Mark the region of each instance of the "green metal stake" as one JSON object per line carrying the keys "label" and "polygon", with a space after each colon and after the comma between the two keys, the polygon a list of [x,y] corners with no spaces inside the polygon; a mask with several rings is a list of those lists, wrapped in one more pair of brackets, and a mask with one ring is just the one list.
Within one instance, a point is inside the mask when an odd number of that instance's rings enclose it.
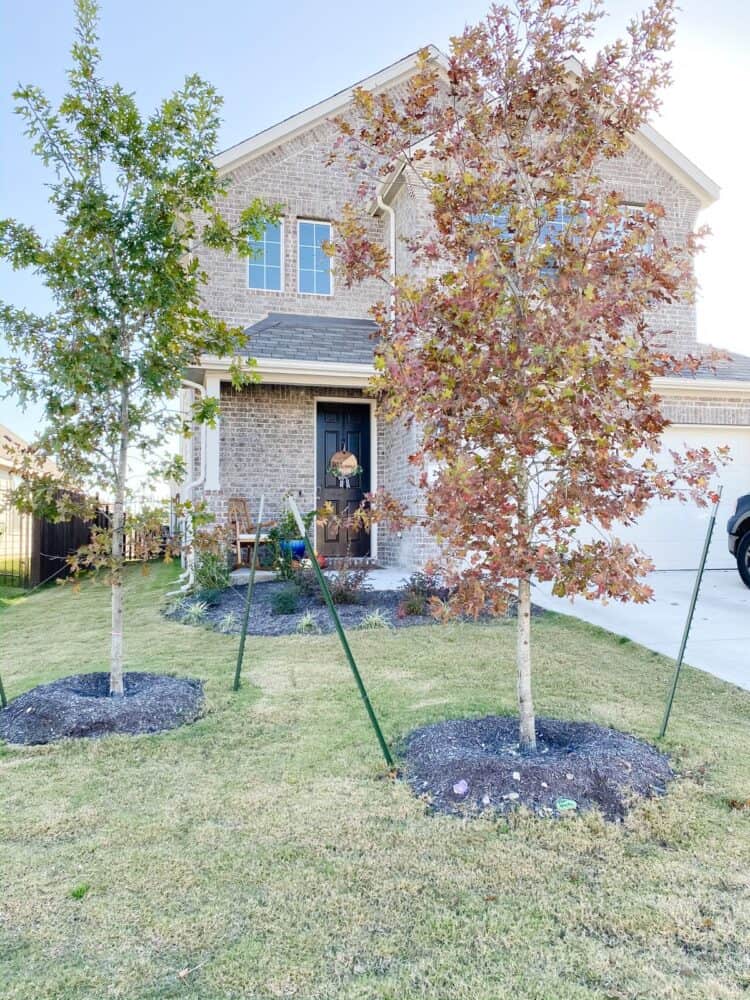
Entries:
{"label": "green metal stake", "polygon": [[294,499],[290,497],[289,503],[299,530],[305,542],[306,549],[329,611],[333,620],[336,630],[356,683],[388,768],[393,768],[395,763],[385,740],[354,658],[329,590],[327,582],[318,562],[313,546],[306,531],[298,508]]}
{"label": "green metal stake", "polygon": [[709,523],[698,570],[693,590],[688,614],[683,633],[675,670],[659,735],[660,740],[665,736],[676,692],[694,614],[710,545],[723,489],[720,486],[718,496]]}
{"label": "green metal stake", "polygon": [[2,681],[2,678],[0,678],[0,708],[7,708],[7,700],[4,688]]}
{"label": "green metal stake", "polygon": [[240,642],[233,684],[233,691],[238,691],[240,687],[240,681],[250,610],[254,588],[256,567],[257,553],[264,509],[264,496],[261,497],[257,524],[251,560],[250,575],[244,610]]}

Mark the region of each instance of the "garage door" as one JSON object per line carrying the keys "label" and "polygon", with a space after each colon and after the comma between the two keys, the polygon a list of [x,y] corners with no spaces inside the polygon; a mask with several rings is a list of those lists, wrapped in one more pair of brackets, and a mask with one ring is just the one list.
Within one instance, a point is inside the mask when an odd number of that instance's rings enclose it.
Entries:
{"label": "garage door", "polygon": [[[652,558],[657,569],[697,569],[711,510],[698,508],[692,502],[684,503],[675,500],[654,503],[634,528],[617,530],[618,537],[636,545]],[[692,426],[671,426],[664,435],[664,449],[666,457],[661,460],[666,468],[670,465],[669,450],[684,451],[686,446],[715,448],[727,444],[731,450],[731,463],[719,471],[718,481],[725,486],[707,566],[714,569],[734,568],[736,564],[727,550],[726,522],[733,512],[738,496],[750,493],[750,428],[704,428]]]}

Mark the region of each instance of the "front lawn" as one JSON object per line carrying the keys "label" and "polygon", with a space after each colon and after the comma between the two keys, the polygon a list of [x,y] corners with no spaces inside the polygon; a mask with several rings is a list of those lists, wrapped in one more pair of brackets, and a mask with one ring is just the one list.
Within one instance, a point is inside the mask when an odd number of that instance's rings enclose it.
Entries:
{"label": "front lawn", "polygon": [[[750,696],[688,668],[678,696],[667,746],[684,775],[663,800],[642,803],[621,827],[603,823],[596,815],[547,822],[527,818],[468,821],[429,815],[403,784],[385,779],[377,747],[334,636],[248,639],[245,684],[239,696],[229,692],[237,639],[163,620],[158,606],[177,569],[160,566],[145,577],[134,571],[129,578],[128,666],[205,678],[210,715],[194,725],[159,736],[83,741],[19,750],[0,747],[0,993],[5,1000],[296,998],[300,1000],[591,1000],[680,1000],[746,998],[750,989],[750,814],[727,803],[750,798]],[[513,622],[351,634],[351,640],[388,737],[394,740],[419,724],[448,717],[514,710]],[[592,720],[651,738],[657,730],[672,664],[652,653],[582,624],[551,616],[535,621],[537,707],[540,714]],[[106,589],[89,585],[46,590],[3,610],[0,627],[0,668],[10,698],[39,682],[104,666],[109,632]]]}

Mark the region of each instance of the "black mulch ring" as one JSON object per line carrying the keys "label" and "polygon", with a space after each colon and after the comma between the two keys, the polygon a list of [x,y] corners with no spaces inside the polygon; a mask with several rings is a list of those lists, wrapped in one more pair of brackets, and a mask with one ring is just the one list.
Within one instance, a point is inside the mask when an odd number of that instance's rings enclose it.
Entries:
{"label": "black mulch ring", "polygon": [[424,798],[438,812],[463,815],[487,812],[503,814],[524,806],[540,816],[557,817],[598,808],[608,820],[620,821],[636,797],[662,796],[674,774],[666,755],[635,737],[591,723],[536,719],[537,753],[523,755],[518,744],[518,720],[511,717],[489,717],[480,719],[450,720],[416,729],[404,740],[404,777],[416,795]]}
{"label": "black mulch ring", "polygon": [[[300,595],[295,613],[288,615],[273,614],[272,603],[274,595],[290,585],[282,582],[265,581],[255,586],[247,631],[249,635],[268,636],[283,636],[297,633],[299,624],[305,614],[309,612],[316,625],[315,631],[324,634],[332,633],[335,629],[329,612],[320,595]],[[337,604],[337,610],[345,629],[357,629],[367,616],[378,610],[389,626],[396,628],[438,624],[433,615],[411,615],[401,618],[396,614],[404,595],[397,590],[373,590],[365,589],[361,592],[359,604]],[[230,634],[240,634],[247,586],[235,586],[223,591],[217,602],[208,607],[202,624]],[[166,617],[181,621],[186,609],[199,598],[189,596],[176,608],[166,613]],[[531,609],[534,615],[544,614],[544,610],[535,606]],[[480,621],[491,621],[491,616],[481,616]],[[227,615],[232,615],[232,622],[227,623]]]}
{"label": "black mulch ring", "polygon": [[201,681],[140,672],[124,673],[124,697],[109,697],[109,673],[100,672],[66,677],[31,689],[9,703],[6,709],[0,711],[0,738],[12,744],[37,745],[69,738],[101,737],[111,734],[147,734],[172,729],[194,721],[202,715],[204,704],[203,685]]}

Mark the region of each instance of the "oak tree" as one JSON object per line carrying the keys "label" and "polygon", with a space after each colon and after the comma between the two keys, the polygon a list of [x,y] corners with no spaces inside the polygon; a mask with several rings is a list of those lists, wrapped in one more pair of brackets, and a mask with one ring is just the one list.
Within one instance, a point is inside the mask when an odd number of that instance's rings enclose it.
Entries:
{"label": "oak tree", "polygon": [[[668,53],[674,32],[673,0],[656,0],[628,26],[627,37],[586,56],[603,9],[597,0],[518,0],[514,8],[494,5],[485,20],[452,40],[446,73],[423,51],[417,73],[397,92],[354,91],[354,112],[338,120],[339,134],[330,159],[343,159],[358,178],[361,203],[344,211],[333,251],[343,277],[349,284],[375,275],[388,285],[388,293],[374,311],[380,338],[374,386],[384,418],[415,421],[419,430],[415,463],[428,525],[444,551],[443,569],[455,589],[448,611],[466,613],[517,605],[517,683],[521,746],[535,749],[530,636],[531,580],[552,581],[555,594],[643,602],[651,595],[643,579],[651,564],[645,555],[617,538],[614,528],[634,523],[653,499],[680,496],[706,503],[717,456],[704,449],[689,450],[663,469],[658,457],[666,421],[654,379],[699,364],[694,356],[676,356],[669,340],[668,307],[694,294],[693,261],[704,233],[671,242],[665,234],[664,209],[654,201],[631,211],[612,182],[612,166],[628,154],[632,135],[658,110],[660,93],[669,81]],[[402,247],[407,264],[394,275],[389,254],[371,236],[360,206],[372,204],[384,185],[399,180],[419,222]],[[373,496],[372,505],[393,515],[395,500]]]}
{"label": "oak tree", "polygon": [[[36,473],[27,460],[19,502],[32,509],[41,505],[48,516],[68,516],[74,493],[58,488],[68,482],[80,491],[100,491],[113,499],[109,527],[94,534],[93,545],[83,553],[83,561],[108,571],[112,606],[110,688],[113,695],[123,695],[123,568],[126,513],[135,457],[141,471],[160,459],[164,438],[184,428],[173,407],[184,371],[206,353],[235,358],[244,343],[243,333],[214,318],[205,307],[200,294],[206,276],[194,251],[198,244],[247,255],[248,238],[259,238],[267,221],[275,219],[276,209],[255,200],[244,210],[238,225],[231,227],[215,207],[226,186],[212,162],[220,121],[221,100],[214,88],[193,74],[151,114],[143,115],[133,94],[101,79],[97,4],[92,0],[75,0],[76,24],[67,92],[57,107],[35,86],[20,86],[14,94],[34,151],[53,172],[48,197],[57,218],[57,233],[48,239],[15,219],[0,220],[0,256],[15,268],[31,269],[50,292],[54,308],[43,316],[0,302],[0,325],[10,352],[0,361],[3,380],[22,405],[34,400],[42,405],[44,425],[35,442],[35,451],[53,458],[59,470],[58,480]],[[193,416],[199,423],[215,417],[215,399],[197,405]],[[249,364],[236,362],[233,378],[239,384],[251,375]]]}

